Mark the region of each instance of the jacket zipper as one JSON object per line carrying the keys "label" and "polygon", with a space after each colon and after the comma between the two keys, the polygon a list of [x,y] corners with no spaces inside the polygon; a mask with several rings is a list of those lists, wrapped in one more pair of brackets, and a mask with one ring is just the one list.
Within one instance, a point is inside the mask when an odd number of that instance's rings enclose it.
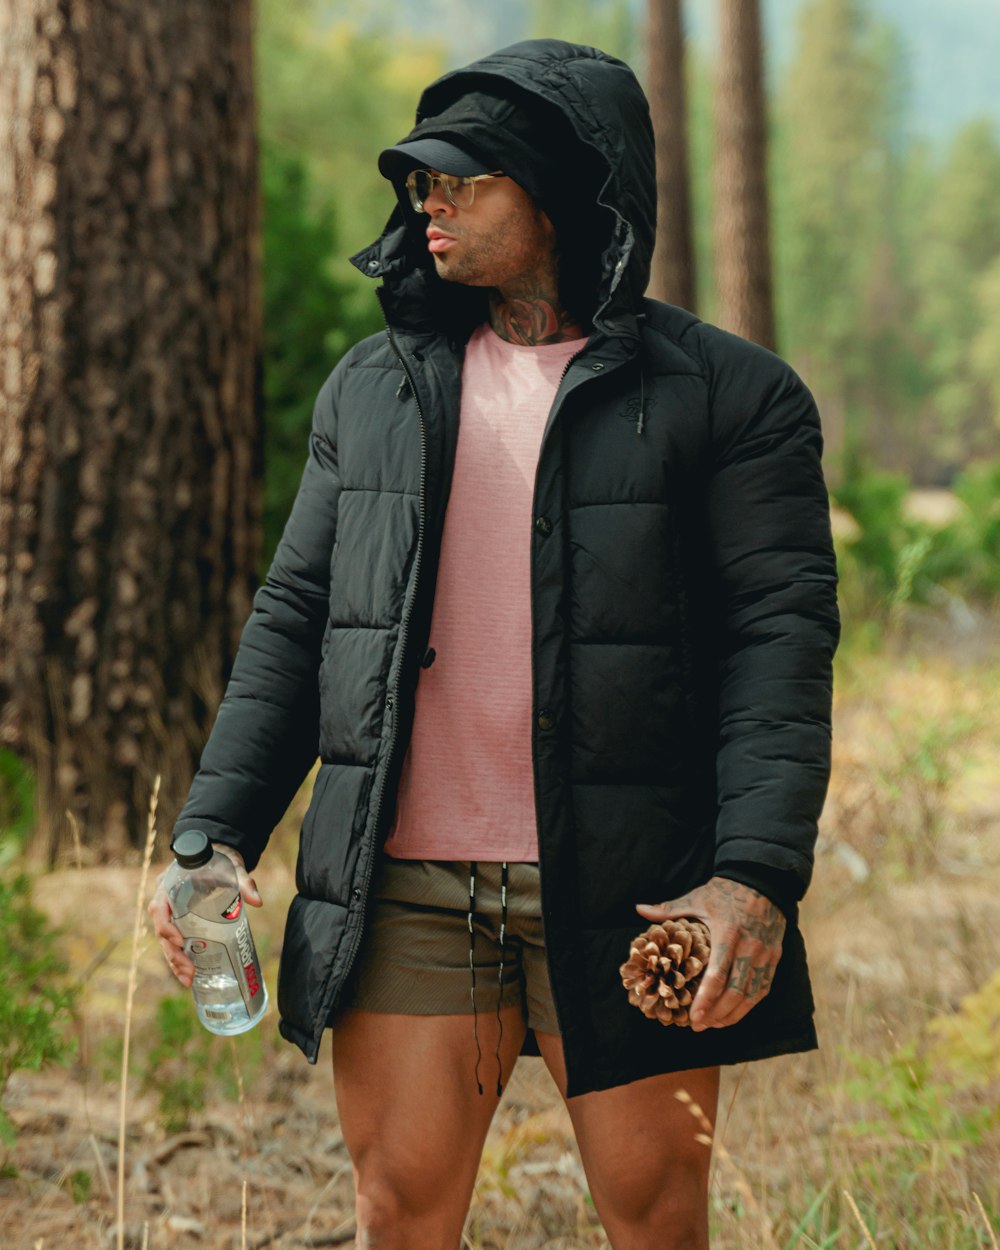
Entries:
{"label": "jacket zipper", "polygon": [[[409,629],[413,610],[417,600],[425,534],[425,506],[427,467],[427,444],[426,421],[413,377],[387,323],[386,332],[388,341],[402,368],[414,398],[419,419],[421,459],[418,501],[418,524],[417,547],[414,559],[414,584],[409,613],[401,620],[399,648],[400,661],[396,673],[401,673],[405,666]],[[373,830],[377,832],[380,825],[387,778],[394,758],[398,733],[398,717],[396,711],[399,689],[397,675],[397,685],[386,695],[385,708],[392,716],[391,734],[374,807]],[[376,857],[374,853],[369,855],[361,889],[360,902],[363,909],[367,904]],[[358,955],[363,925],[359,923],[341,983],[346,983]]]}

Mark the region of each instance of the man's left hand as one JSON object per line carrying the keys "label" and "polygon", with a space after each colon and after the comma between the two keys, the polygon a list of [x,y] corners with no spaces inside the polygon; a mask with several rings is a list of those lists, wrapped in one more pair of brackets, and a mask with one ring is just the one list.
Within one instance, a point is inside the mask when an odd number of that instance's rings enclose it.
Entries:
{"label": "man's left hand", "polygon": [[717,875],[703,885],[674,900],[658,904],[638,904],[636,908],[640,915],[654,922],[687,917],[699,919],[708,926],[711,939],[710,961],[691,1007],[691,1026],[694,1031],[726,1027],[737,1022],[768,994],[781,953],[786,921],[780,909],[766,897],[750,887]]}

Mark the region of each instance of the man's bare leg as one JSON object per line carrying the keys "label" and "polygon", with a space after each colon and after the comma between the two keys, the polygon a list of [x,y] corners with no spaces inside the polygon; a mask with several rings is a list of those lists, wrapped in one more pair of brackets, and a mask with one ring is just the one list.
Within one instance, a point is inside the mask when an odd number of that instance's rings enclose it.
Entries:
{"label": "man's bare leg", "polygon": [[[474,1076],[475,1052],[472,1015],[416,1016],[350,1010],[343,1012],[332,1032],[335,1087],[341,1127],[354,1166],[358,1248],[385,1250],[458,1250],[487,1131],[497,1106],[496,1016],[486,1011],[479,1016],[479,1035],[483,1056],[478,1070],[484,1091],[480,1096]],[[525,1027],[520,1008],[504,1009],[501,1055],[505,1085],[524,1041]]]}
{"label": "man's bare leg", "polygon": [[[714,1125],[718,1098],[719,1069],[715,1067],[647,1078],[615,1089],[582,1095],[567,1102],[594,1204],[614,1250],[708,1250],[708,1185],[711,1148],[694,1139],[705,1130],[675,1094],[685,1090]],[[564,1097],[566,1085],[562,1044],[559,1036],[535,1032],[543,1059]]]}

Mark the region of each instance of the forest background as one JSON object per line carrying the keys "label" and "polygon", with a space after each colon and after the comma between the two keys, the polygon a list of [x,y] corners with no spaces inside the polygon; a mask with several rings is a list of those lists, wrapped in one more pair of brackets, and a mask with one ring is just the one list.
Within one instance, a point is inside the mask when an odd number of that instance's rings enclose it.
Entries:
{"label": "forest background", "polygon": [[[922,6],[840,0],[765,2],[771,230],[777,345],[815,391],[824,420],[842,580],[845,638],[838,661],[834,774],[806,921],[825,1051],[729,1075],[713,1185],[714,1244],[735,1250],[881,1246],[959,1250],[997,1246],[1000,1161],[1000,850],[998,598],[1000,591],[1000,156],[996,96],[970,87],[977,67],[1000,61],[1000,23],[989,5],[955,5],[970,23],[965,77],[932,84]],[[149,948],[142,949],[132,1056],[121,1040],[141,829],[102,866],[101,830],[68,822],[38,871],[40,793],[22,755],[0,747],[0,1085],[8,1152],[0,1188],[0,1247],[130,1245],[334,1245],[351,1239],[350,1175],[328,1088],[262,1029],[226,1045],[201,1034]],[[372,286],[345,259],[377,235],[392,206],[373,154],[408,131],[419,90],[442,70],[517,37],[542,34],[593,43],[628,59],[645,79],[644,6],[625,0],[524,0],[504,6],[430,1],[259,0],[254,41],[262,202],[263,402],[263,539],[259,570],[265,570],[299,480],[314,395],[345,349],[383,324]],[[540,1072],[522,1064],[491,1137],[466,1238],[468,1246],[569,1247],[603,1245],[563,1110]],[[714,46],[710,5],[688,4],[688,125],[699,316],[718,316],[713,257]],[[272,981],[305,793],[275,833],[259,936]],[[130,1081],[125,1137],[118,1134],[112,1097]],[[115,1166],[123,1165],[124,1220],[115,1212]],[[243,1182],[254,1188],[246,1229]]]}
{"label": "forest background", "polygon": [[[832,2],[783,9],[784,64],[770,73],[770,187],[777,344],[817,394],[826,427],[828,472],[839,500],[868,524],[861,555],[891,594],[903,551],[921,538],[902,513],[906,487],[953,487],[978,515],[1000,487],[995,464],[1000,417],[1000,148],[994,98],[964,87],[965,113],[952,109],[953,128],[939,133],[941,100],[922,78],[919,121],[912,108],[911,32],[879,16],[876,6]],[[361,334],[381,328],[369,283],[342,260],[374,238],[392,203],[369,154],[405,133],[419,86],[444,67],[455,42],[462,58],[490,48],[498,37],[541,30],[589,38],[643,70],[640,25],[635,4],[541,0],[530,10],[513,5],[491,20],[482,6],[470,36],[458,10],[436,4],[442,30],[465,33],[453,40],[417,36],[419,6],[370,5],[365,24],[343,20],[349,6],[263,1],[259,50],[265,215],[267,542],[273,548],[296,484],[311,402],[331,363]],[[694,5],[705,37],[688,45],[689,136],[699,316],[716,318],[712,247],[712,79],[710,5]],[[972,534],[955,537],[961,552],[938,536],[907,575],[925,583],[960,577],[977,592],[995,593],[999,574],[969,549],[982,545]],[[980,31],[973,13],[967,43],[1000,46],[995,17]]]}

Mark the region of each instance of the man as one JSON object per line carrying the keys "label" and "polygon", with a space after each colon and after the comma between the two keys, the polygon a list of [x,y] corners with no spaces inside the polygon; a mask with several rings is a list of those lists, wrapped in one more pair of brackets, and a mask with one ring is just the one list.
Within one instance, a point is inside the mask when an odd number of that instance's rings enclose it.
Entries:
{"label": "man", "polygon": [[[516,45],[439,80],[422,95],[414,131],[379,159],[400,200],[383,235],[353,262],[380,282],[388,333],[360,342],[337,367],[317,399],[309,459],[286,531],[242,641],[228,690],[178,828],[202,827],[241,862],[247,901],[260,904],[249,872],[318,751],[321,761],[303,836],[279,974],[280,1031],[312,1060],[331,1025],[338,1110],[356,1171],[358,1244],[413,1248],[458,1246],[485,1135],[517,1053],[534,1042],[568,1102],[594,1203],[614,1247],[707,1247],[708,1150],[679,1090],[714,1117],[720,1065],[814,1047],[811,994],[795,907],[807,884],[829,762],[830,665],[837,635],[834,570],[816,410],[802,382],[775,356],[643,296],[655,231],[654,157],[646,100],[629,68],[597,50],[543,40]],[[664,1028],[629,1005],[617,971],[637,930],[666,916],[699,916],[711,929],[712,958],[688,1028]],[[169,962],[185,985],[192,975],[161,893],[150,906]]]}

